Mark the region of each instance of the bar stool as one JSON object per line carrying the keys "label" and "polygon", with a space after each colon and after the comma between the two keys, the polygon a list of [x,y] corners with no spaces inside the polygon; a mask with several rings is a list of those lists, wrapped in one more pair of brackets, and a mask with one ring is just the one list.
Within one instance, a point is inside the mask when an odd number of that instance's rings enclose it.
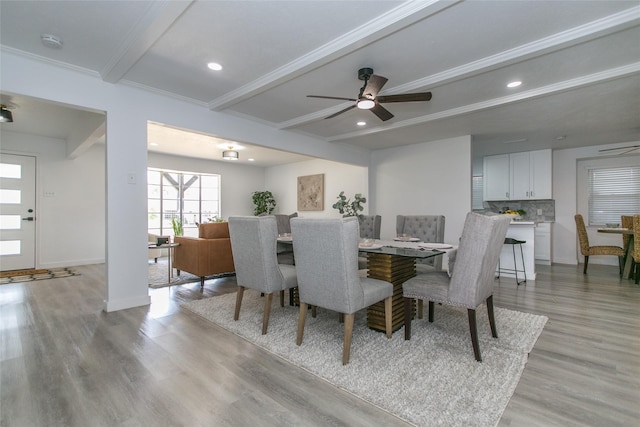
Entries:
{"label": "bar stool", "polygon": [[[525,263],[522,246],[526,241],[516,239],[507,237],[504,241],[504,245],[511,245],[513,254],[514,264],[514,268],[512,269],[501,268],[499,259],[498,264],[498,274],[497,278],[499,278],[501,272],[511,272],[515,273],[516,282],[518,286],[522,283],[526,283],[526,272]],[[520,248],[522,264],[522,268],[520,271],[517,267],[515,248],[517,244]],[[518,279],[518,272],[522,272],[524,276],[524,279],[520,281]]]}

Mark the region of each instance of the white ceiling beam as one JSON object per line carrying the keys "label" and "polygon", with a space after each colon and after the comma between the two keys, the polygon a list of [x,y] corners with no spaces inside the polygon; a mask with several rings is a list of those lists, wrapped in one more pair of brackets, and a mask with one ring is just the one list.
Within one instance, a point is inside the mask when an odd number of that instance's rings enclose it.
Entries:
{"label": "white ceiling beam", "polygon": [[627,65],[560,82],[510,95],[463,106],[431,114],[397,122],[384,126],[339,135],[325,139],[330,142],[335,142],[348,139],[416,125],[473,113],[488,109],[559,93],[583,87],[626,77],[640,73],[640,61]]}
{"label": "white ceiling beam", "polygon": [[110,83],[117,83],[174,23],[194,1],[183,1],[163,0],[151,2],[146,12],[127,35],[117,51],[107,63],[100,73],[103,80]]}
{"label": "white ceiling beam", "polygon": [[411,25],[458,3],[463,0],[444,1],[438,0],[412,0],[405,3],[322,46],[267,74],[247,84],[213,100],[209,104],[209,109],[217,111],[222,110],[302,75],[361,48],[392,33]]}
{"label": "white ceiling beam", "polygon": [[[640,5],[609,16],[505,51],[456,67],[410,82],[383,90],[380,94],[382,95],[391,93],[395,94],[408,93],[426,88],[433,88],[449,83],[478,75],[497,69],[537,57],[607,35],[637,26],[640,21]],[[350,106],[350,101],[277,124],[279,129],[290,129],[328,116]]]}

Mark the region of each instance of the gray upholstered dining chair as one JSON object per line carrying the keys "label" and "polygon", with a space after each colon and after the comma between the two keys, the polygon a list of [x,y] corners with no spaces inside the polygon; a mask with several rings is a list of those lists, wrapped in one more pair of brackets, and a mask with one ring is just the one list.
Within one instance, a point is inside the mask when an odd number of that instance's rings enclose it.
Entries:
{"label": "gray upholstered dining chair", "polygon": [[356,312],[380,301],[385,300],[385,325],[387,338],[391,338],[392,318],[392,299],[393,285],[381,280],[359,277],[357,264],[359,239],[358,220],[354,217],[329,219],[293,218],[291,224],[294,253],[296,264],[300,305],[296,345],[302,344],[308,304],[337,312],[344,315],[343,365],[348,363],[354,322],[354,316]]}
{"label": "gray upholstered dining chair", "polygon": [[472,343],[476,360],[482,361],[478,340],[476,320],[476,308],[484,302],[486,303],[492,335],[496,339],[497,335],[493,307],[493,294],[494,274],[511,218],[503,216],[484,216],[470,211],[466,217],[458,249],[455,255],[455,265],[450,277],[448,273],[443,271],[433,271],[419,274],[403,283],[405,326],[405,339],[409,340],[411,336],[411,319],[413,312],[414,299],[424,300],[428,301],[428,318],[431,323],[434,319],[434,302],[467,308]]}
{"label": "gray upholstered dining chair", "polygon": [[[380,239],[381,221],[381,215],[358,215],[359,227],[359,233],[361,239],[365,238],[370,239]],[[358,258],[358,269],[367,269],[367,257],[361,254]]]}
{"label": "gray upholstered dining chair", "polygon": [[360,238],[380,239],[381,221],[381,215],[358,215]]}
{"label": "gray upholstered dining chair", "polygon": [[280,304],[284,307],[284,290],[292,288],[297,286],[296,268],[292,265],[278,264],[277,259],[276,246],[277,232],[276,219],[272,216],[265,216],[261,217],[229,217],[229,229],[238,287],[234,317],[234,320],[238,320],[245,288],[249,288],[265,294],[262,330],[263,335],[267,333],[269,318],[272,302],[273,292],[280,292]]}
{"label": "gray upholstered dining chair", "polygon": [[[397,215],[396,224],[396,235],[405,234],[411,237],[419,238],[422,242],[437,243],[444,243],[445,217],[441,215]],[[417,272],[426,272],[432,270],[442,270],[442,257],[438,256],[422,260],[416,260]]]}

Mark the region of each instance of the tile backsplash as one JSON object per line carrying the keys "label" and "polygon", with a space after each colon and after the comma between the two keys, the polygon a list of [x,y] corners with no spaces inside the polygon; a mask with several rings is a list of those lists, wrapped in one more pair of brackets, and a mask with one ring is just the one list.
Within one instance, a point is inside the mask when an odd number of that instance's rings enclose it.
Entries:
{"label": "tile backsplash", "polygon": [[499,212],[507,209],[516,210],[522,210],[526,211],[526,215],[522,216],[524,220],[535,221],[546,221],[551,222],[555,221],[555,201],[551,199],[547,199],[543,200],[521,200],[499,201],[486,201],[483,203],[486,211]]}

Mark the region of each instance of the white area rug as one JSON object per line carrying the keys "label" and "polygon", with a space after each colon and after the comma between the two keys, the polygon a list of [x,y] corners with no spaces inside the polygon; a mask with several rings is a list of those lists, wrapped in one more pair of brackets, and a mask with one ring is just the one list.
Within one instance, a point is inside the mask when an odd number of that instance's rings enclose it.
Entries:
{"label": "white area rug", "polygon": [[261,336],[261,324],[263,300],[256,291],[246,290],[244,297],[239,321],[233,322],[236,293],[185,303],[183,307],[353,394],[415,425],[424,426],[496,426],[518,382],[530,352],[547,321],[546,317],[498,308],[495,313],[499,339],[492,339],[485,306],[478,309],[478,326],[483,363],[475,362],[471,343],[466,310],[436,305],[434,323],[429,323],[427,318],[414,320],[412,324],[412,339],[405,342],[403,327],[395,332],[391,340],[366,326],[366,312],[359,312],[356,316],[349,364],[342,367],[343,325],[338,322],[336,313],[320,309],[315,319],[308,314],[302,346],[296,346],[298,308],[290,306],[280,307],[278,298],[274,298],[268,333]]}

